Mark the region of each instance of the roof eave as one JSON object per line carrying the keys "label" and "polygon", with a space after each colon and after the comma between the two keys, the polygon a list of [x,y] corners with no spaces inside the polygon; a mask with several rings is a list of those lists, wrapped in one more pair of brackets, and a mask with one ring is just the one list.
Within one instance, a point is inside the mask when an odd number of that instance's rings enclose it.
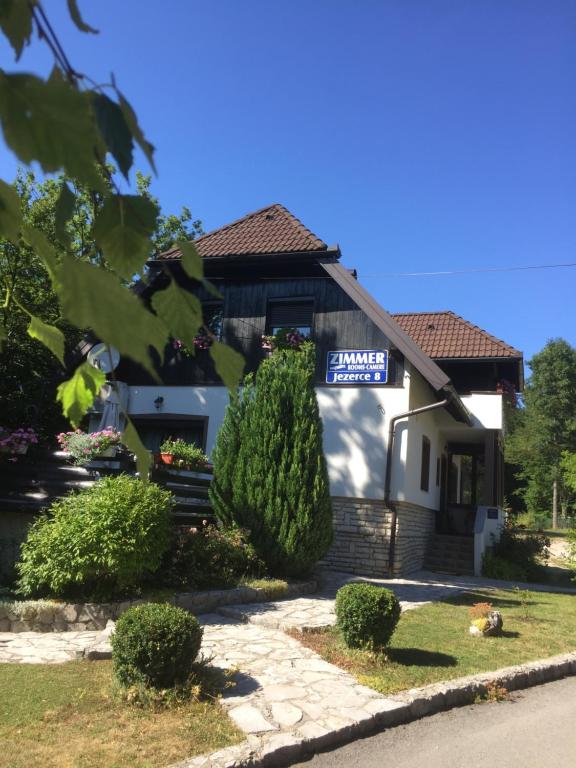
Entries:
{"label": "roof eave", "polygon": [[[230,254],[215,256],[200,256],[205,261],[211,263],[219,263],[243,261],[256,261],[268,259],[272,259],[277,260],[283,257],[292,259],[305,258],[326,258],[330,263],[340,259],[341,255],[340,249],[336,246],[323,250],[307,251],[270,252],[254,254],[247,253],[243,254]],[[182,262],[180,257],[172,258],[152,258],[148,260],[147,264],[162,265]]]}
{"label": "roof eave", "polygon": [[339,263],[319,262],[324,269],[365,313],[387,337],[393,345],[397,347],[424,377],[436,392],[440,391],[451,382],[449,376],[442,371],[431,358],[424,353],[421,349],[358,281]]}

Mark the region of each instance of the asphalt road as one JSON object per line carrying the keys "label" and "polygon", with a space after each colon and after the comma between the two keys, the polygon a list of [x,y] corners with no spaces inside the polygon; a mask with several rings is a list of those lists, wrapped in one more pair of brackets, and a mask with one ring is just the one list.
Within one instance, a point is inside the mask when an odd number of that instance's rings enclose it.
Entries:
{"label": "asphalt road", "polygon": [[463,768],[485,768],[491,765],[500,768],[576,768],[576,676],[511,694],[509,701],[497,703],[484,703],[448,711],[356,741],[335,750],[317,755],[305,762],[296,764],[305,768]]}

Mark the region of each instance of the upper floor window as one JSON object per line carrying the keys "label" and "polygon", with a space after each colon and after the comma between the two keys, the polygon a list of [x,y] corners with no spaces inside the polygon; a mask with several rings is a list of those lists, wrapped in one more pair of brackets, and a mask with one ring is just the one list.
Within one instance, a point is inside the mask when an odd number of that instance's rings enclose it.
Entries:
{"label": "upper floor window", "polygon": [[267,322],[266,333],[274,335],[283,329],[295,329],[302,335],[306,337],[310,336],[312,331],[313,317],[313,301],[310,299],[280,299],[268,301]]}
{"label": "upper floor window", "polygon": [[202,305],[204,324],[205,328],[218,340],[222,340],[223,314],[223,304],[220,302],[204,302]]}

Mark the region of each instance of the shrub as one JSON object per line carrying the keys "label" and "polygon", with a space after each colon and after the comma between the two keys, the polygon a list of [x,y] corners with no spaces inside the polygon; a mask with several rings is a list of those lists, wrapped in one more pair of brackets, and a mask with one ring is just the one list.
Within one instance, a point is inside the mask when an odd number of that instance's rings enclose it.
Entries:
{"label": "shrub", "polygon": [[191,674],[193,665],[200,649],[203,631],[195,617],[187,611],[173,605],[148,603],[128,609],[119,619],[111,638],[113,666],[115,675],[121,685],[125,687],[142,685],[158,689],[170,688],[186,683]]}
{"label": "shrub", "polygon": [[141,584],[145,576],[157,570],[169,540],[171,494],[152,483],[144,484],[140,480],[124,475],[100,479],[91,488],[73,493],[53,503],[48,512],[33,523],[22,547],[21,561],[16,565],[20,576],[19,589],[25,596],[89,599],[109,599],[123,594]]}
{"label": "shrub", "polygon": [[312,342],[304,342],[300,349],[278,349],[260,364],[255,379],[248,377],[240,394],[232,398],[213,452],[214,479],[210,489],[210,498],[217,517],[225,524],[234,524],[250,532],[250,541],[273,575],[304,575],[325,555],[332,541],[332,512],[328,478],[322,443],[322,424],[314,387],[315,371],[315,351]]}
{"label": "shrub", "polygon": [[187,587],[195,589],[224,588],[235,586],[242,578],[252,575],[260,575],[264,569],[263,563],[257,556],[252,545],[248,542],[246,532],[236,528],[219,528],[207,524],[199,528],[189,528],[176,530],[173,534],[171,545],[165,556],[161,570],[165,585],[175,587]]}
{"label": "shrub", "polygon": [[528,574],[526,569],[519,565],[504,559],[496,555],[492,551],[487,551],[484,555],[482,565],[482,575],[489,578],[507,581],[515,581],[524,582],[528,580]]}
{"label": "shrub", "polygon": [[384,588],[362,583],[351,583],[338,590],[336,597],[336,609],[337,625],[341,631],[347,646],[354,648],[365,648],[376,651],[386,647],[394,631],[399,620],[401,611],[399,602],[393,592]]}
{"label": "shrub", "polygon": [[519,534],[506,527],[502,532],[500,540],[494,546],[484,557],[482,572],[484,576],[505,580],[536,581],[543,578],[542,569],[538,559],[547,560],[550,541],[544,534]]}

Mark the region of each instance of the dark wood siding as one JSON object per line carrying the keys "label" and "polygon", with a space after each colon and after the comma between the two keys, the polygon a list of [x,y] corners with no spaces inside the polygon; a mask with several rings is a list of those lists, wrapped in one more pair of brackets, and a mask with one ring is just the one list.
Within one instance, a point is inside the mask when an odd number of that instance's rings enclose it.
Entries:
{"label": "dark wood siding", "polygon": [[[317,382],[324,383],[327,353],[331,350],[348,349],[389,349],[391,354],[387,387],[402,385],[404,364],[402,355],[392,348],[389,341],[375,324],[364,314],[343,290],[329,277],[312,276],[299,278],[239,279],[222,279],[214,281],[223,295],[223,340],[242,353],[246,360],[246,371],[254,371],[265,356],[261,346],[261,337],[266,331],[267,308],[270,300],[288,298],[310,298],[314,306],[312,335],[317,347]],[[170,385],[196,385],[221,384],[214,370],[208,351],[198,351],[195,356],[189,358],[169,346],[164,364],[157,369],[163,382]],[[118,378],[132,384],[152,383],[152,379],[142,370],[124,360],[118,372]],[[215,300],[202,289],[189,287],[202,301]]]}

